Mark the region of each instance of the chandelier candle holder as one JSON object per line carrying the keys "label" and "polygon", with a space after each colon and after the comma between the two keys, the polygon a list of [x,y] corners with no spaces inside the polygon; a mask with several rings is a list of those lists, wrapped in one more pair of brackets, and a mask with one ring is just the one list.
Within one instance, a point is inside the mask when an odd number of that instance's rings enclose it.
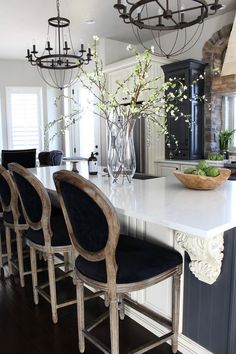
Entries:
{"label": "chandelier candle holder", "polygon": [[[82,65],[86,65],[91,61],[92,57],[91,49],[88,47],[87,51],[82,43],[77,55],[74,49],[72,43],[69,25],[70,25],[70,20],[60,16],[60,5],[59,0],[57,0],[57,16],[48,19],[48,37],[46,42],[46,46],[42,54],[43,55],[38,55],[38,51],[34,43],[31,50],[28,48],[26,57],[32,66],[36,66],[42,79],[50,86],[59,89],[63,89],[72,85],[76,81],[79,67]],[[49,35],[51,27],[55,29],[54,34],[54,47],[52,47]]]}
{"label": "chandelier candle holder", "polygon": [[[118,0],[114,7],[118,12],[120,17],[125,24],[132,24],[134,33],[139,43],[146,49],[143,38],[142,33],[146,30],[150,31],[154,42],[154,55],[170,58],[186,52],[194,46],[200,37],[203,29],[204,20],[210,15],[213,15],[224,6],[219,3],[220,0],[215,0],[213,3],[209,4],[204,0],[189,0],[187,4],[180,0],[136,0],[132,1],[128,0]],[[161,36],[164,32],[169,33],[174,32],[172,43],[166,49],[166,40],[162,40]],[[187,28],[195,25],[198,25],[191,31],[187,32]]]}

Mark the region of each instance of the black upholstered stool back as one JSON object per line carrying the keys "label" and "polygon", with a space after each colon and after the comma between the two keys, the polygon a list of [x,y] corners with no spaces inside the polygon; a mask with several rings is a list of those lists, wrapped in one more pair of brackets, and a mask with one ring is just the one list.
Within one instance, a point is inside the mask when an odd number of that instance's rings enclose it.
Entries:
{"label": "black upholstered stool back", "polygon": [[32,168],[36,166],[36,149],[26,149],[22,150],[2,150],[1,155],[1,161],[2,165],[6,168],[8,168],[8,163],[14,162],[18,163],[27,168]]}
{"label": "black upholstered stool back", "polygon": [[[28,225],[27,225],[23,216],[22,209],[17,190],[13,179],[9,171],[5,169],[1,164],[0,167],[0,202],[2,206],[3,211],[2,216],[2,221],[3,223],[5,236],[7,253],[6,254],[8,261],[8,268],[9,274],[13,274],[13,267],[19,270],[20,282],[21,286],[24,287],[24,275],[29,274],[29,273],[24,271],[23,248],[23,231],[28,230]],[[11,241],[13,235],[11,231],[14,231],[15,238],[16,242],[17,256],[17,263],[12,256],[12,252]],[[2,258],[0,261],[2,267]],[[1,241],[1,234],[0,236],[0,243]]]}
{"label": "black upholstered stool back", "polygon": [[51,208],[51,204],[50,199],[46,190],[40,181],[28,170],[22,166],[16,163],[9,163],[9,169],[12,173],[17,186],[18,192],[21,200],[23,211],[24,216],[28,225],[34,230],[38,230],[43,229],[44,231],[45,242],[49,242],[52,235],[50,224]]}
{"label": "black upholstered stool back", "polygon": [[63,155],[62,151],[58,150],[54,150],[50,151],[43,151],[38,154],[38,158],[39,160],[40,166],[57,166],[61,164],[62,157]]}
{"label": "black upholstered stool back", "polygon": [[20,215],[19,206],[18,194],[11,176],[8,170],[6,170],[1,164],[0,166],[0,201],[2,206],[3,212],[3,218],[8,219],[7,215],[11,214],[12,223],[17,223],[19,219]]}
{"label": "black upholstered stool back", "polygon": [[64,215],[71,240],[80,255],[86,259],[92,261],[106,260],[108,280],[115,282],[116,278],[116,267],[115,252],[119,237],[120,226],[116,212],[110,202],[102,192],[92,183],[81,176],[70,171],[60,171],[53,174],[54,180]]}

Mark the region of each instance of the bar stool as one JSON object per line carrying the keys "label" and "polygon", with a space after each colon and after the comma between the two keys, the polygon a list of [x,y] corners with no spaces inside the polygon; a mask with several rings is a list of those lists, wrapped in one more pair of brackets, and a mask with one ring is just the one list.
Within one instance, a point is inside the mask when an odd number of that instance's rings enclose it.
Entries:
{"label": "bar stool", "polygon": [[38,154],[38,159],[41,167],[42,166],[57,166],[61,164],[62,159],[63,155],[62,151],[58,150],[53,150],[49,151],[43,151]]}
{"label": "bar stool", "polygon": [[[13,266],[19,271],[20,281],[21,286],[24,287],[25,284],[24,279],[24,275],[31,273],[24,271],[23,255],[23,250],[22,239],[24,231],[28,229],[28,225],[27,225],[22,213],[20,204],[14,182],[8,170],[7,170],[2,166],[0,164],[0,200],[3,210],[2,216],[5,232],[7,251],[9,273],[13,274]],[[16,236],[17,250],[17,254],[18,264],[15,263],[12,258],[11,235],[11,229],[15,232]]]}
{"label": "bar stool", "polygon": [[[171,339],[172,343],[172,352],[176,353],[178,349],[178,333],[180,286],[180,278],[182,271],[182,256],[174,250],[142,240],[125,235],[120,235],[120,226],[115,209],[103,193],[92,183],[76,173],[67,171],[60,171],[53,174],[55,183],[71,240],[79,255],[76,259],[75,266],[77,281],[77,305],[79,349],[82,354],[85,350],[85,338],[89,340],[104,353],[119,354],[119,309],[124,307],[118,304],[122,300],[127,305],[165,326],[169,331],[164,335],[131,352],[133,353],[143,353]],[[84,284],[104,292],[106,300],[109,304],[110,326],[111,349],[107,348],[102,341],[89,332],[102,322],[100,317],[89,327],[85,327],[84,310]],[[132,300],[128,293],[146,288],[162,281],[170,277],[173,277],[172,304],[172,321]]]}
{"label": "bar stool", "polygon": [[[57,302],[56,282],[70,275],[71,271],[68,271],[68,264],[65,264],[65,268],[66,272],[61,276],[56,279],[55,274],[54,254],[59,253],[63,254],[67,263],[69,253],[73,255],[73,251],[61,208],[53,208],[48,194],[41,182],[28,170],[22,166],[16,163],[10,163],[8,166],[14,178],[20,198],[22,204],[22,208],[25,219],[29,227],[25,234],[26,242],[30,248],[30,253],[32,276],[34,303],[38,304],[40,295],[51,304],[52,319],[54,323],[58,323],[58,318],[57,309],[76,303],[74,299],[60,303]],[[49,282],[45,284],[38,285],[36,254],[36,250],[43,253],[47,261]],[[50,295],[44,290],[49,285]],[[61,267],[61,263],[56,265]]]}
{"label": "bar stool", "polygon": [[36,149],[24,149],[22,150],[2,150],[1,153],[1,163],[3,167],[8,168],[8,163],[12,162],[16,162],[27,168],[31,168],[36,166]]}

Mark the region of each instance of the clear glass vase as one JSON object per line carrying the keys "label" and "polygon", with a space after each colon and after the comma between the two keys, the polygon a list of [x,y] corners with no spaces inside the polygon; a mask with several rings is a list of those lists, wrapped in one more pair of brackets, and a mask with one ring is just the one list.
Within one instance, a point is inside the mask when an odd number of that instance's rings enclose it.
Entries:
{"label": "clear glass vase", "polygon": [[131,181],[136,169],[136,161],[134,145],[133,136],[133,130],[136,120],[132,119],[126,120],[122,116],[118,116],[114,115],[107,125],[108,137],[108,153],[107,164],[109,175],[113,178],[113,182],[118,182],[118,181],[122,183],[126,180]]}

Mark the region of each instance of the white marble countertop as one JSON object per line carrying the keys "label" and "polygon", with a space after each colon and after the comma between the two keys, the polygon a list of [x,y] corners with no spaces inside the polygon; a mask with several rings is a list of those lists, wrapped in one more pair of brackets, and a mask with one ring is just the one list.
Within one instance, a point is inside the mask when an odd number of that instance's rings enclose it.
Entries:
{"label": "white marble countertop", "polygon": [[[166,227],[171,229],[198,236],[205,239],[212,236],[230,229],[236,226],[236,185],[235,181],[228,181],[222,186],[214,190],[208,191],[200,191],[187,189],[173,176],[164,177],[147,180],[133,180],[130,185],[127,181],[124,185],[113,184],[109,178],[100,169],[97,176],[88,176],[87,162],[78,162],[78,167],[80,174],[89,179],[99,187],[108,197],[115,207],[118,213],[129,216]],[[63,169],[71,169],[71,165],[67,162],[65,166],[45,167],[39,167],[31,170],[42,182],[48,189],[55,190],[55,188],[52,177],[53,172]]]}

